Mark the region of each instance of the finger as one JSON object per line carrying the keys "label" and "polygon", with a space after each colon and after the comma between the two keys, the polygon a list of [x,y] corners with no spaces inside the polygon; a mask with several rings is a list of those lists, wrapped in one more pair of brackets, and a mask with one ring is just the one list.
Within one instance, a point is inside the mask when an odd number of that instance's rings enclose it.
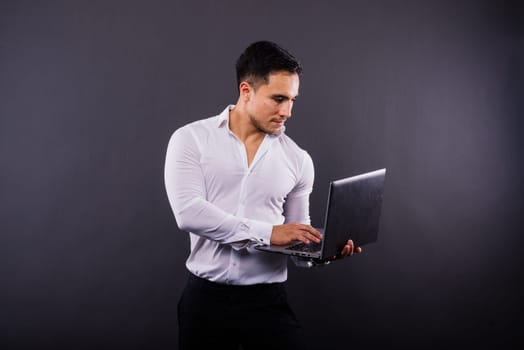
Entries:
{"label": "finger", "polygon": [[321,241],[322,237],[320,233],[312,228],[312,227],[305,225],[301,228],[301,230],[300,234],[304,236],[307,239],[315,242],[318,243]]}
{"label": "finger", "polygon": [[354,243],[351,239],[346,243],[351,246],[352,250],[352,252],[359,253],[363,252],[361,247],[356,247],[355,248]]}
{"label": "finger", "polygon": [[[297,240],[301,241],[307,244],[308,244],[312,241],[316,243],[320,243],[320,239],[308,233],[301,233],[297,238]],[[302,232],[304,232],[303,230]]]}
{"label": "finger", "polygon": [[310,241],[307,237],[303,235],[299,235],[295,240],[301,241],[302,242],[309,245]]}
{"label": "finger", "polygon": [[353,247],[354,249],[353,242],[350,240],[348,240],[345,246],[345,247],[347,250],[347,255],[351,256],[353,253]]}
{"label": "finger", "polygon": [[351,255],[355,252],[356,249],[353,241],[351,239],[349,240],[348,241],[348,246],[349,244],[351,248],[351,252],[350,256]]}
{"label": "finger", "polygon": [[302,229],[306,231],[312,235],[318,238],[318,239],[322,239],[322,234],[317,230],[311,226],[307,225],[303,225]]}
{"label": "finger", "polygon": [[308,232],[307,237],[309,239],[317,243],[320,243],[321,241],[321,237],[319,237]]}
{"label": "finger", "polygon": [[308,245],[311,242],[320,243],[321,241],[321,239],[307,231],[301,231],[302,238],[306,241]]}

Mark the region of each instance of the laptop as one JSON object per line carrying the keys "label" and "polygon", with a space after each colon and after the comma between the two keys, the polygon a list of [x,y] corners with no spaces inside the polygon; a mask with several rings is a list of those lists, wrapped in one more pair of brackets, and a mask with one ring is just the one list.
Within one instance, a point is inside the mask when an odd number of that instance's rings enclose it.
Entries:
{"label": "laptop", "polygon": [[330,182],[324,228],[318,229],[323,235],[322,241],[318,244],[314,242],[307,244],[296,242],[286,246],[259,245],[254,248],[263,251],[284,254],[317,260],[323,260],[340,254],[348,239],[352,239],[356,247],[375,242],[378,238],[379,222],[383,197],[386,169],[381,169]]}

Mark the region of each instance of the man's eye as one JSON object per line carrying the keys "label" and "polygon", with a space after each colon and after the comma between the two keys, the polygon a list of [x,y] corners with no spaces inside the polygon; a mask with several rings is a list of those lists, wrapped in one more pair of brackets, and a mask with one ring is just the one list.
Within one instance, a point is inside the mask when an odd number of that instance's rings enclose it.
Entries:
{"label": "man's eye", "polygon": [[283,97],[276,97],[272,98],[278,103],[281,103],[285,101],[285,98]]}

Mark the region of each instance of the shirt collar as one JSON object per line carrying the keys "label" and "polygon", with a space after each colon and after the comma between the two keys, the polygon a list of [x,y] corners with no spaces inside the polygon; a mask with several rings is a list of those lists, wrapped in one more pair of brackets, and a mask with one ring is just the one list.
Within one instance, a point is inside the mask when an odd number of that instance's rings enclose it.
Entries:
{"label": "shirt collar", "polygon": [[236,106],[234,105],[229,105],[219,114],[218,119],[218,123],[217,125],[219,128],[230,125],[229,124],[229,112]]}
{"label": "shirt collar", "polygon": [[[236,106],[232,104],[230,105],[229,105],[219,114],[218,118],[218,122],[217,126],[220,128],[227,126],[229,130],[229,114],[231,110]],[[282,126],[279,133],[274,135],[270,135],[268,136],[278,137],[284,134],[285,132],[286,127]]]}

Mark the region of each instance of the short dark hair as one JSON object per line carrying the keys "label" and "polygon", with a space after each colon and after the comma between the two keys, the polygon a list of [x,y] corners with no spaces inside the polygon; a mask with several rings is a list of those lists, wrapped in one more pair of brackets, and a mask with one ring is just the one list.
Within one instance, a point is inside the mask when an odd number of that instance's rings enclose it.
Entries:
{"label": "short dark hair", "polygon": [[286,71],[292,73],[301,74],[302,67],[298,60],[289,52],[275,43],[268,41],[260,41],[250,44],[240,56],[236,62],[237,88],[242,81],[247,81],[256,88],[262,80],[266,83],[268,83],[269,74],[278,71]]}

